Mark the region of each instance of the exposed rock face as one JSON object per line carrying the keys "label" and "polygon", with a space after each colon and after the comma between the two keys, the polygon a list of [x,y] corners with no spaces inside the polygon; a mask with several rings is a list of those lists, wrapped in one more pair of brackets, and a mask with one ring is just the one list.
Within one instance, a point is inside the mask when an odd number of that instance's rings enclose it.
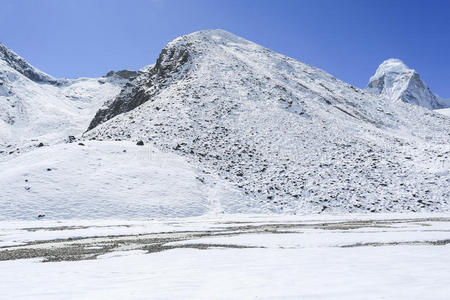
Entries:
{"label": "exposed rock face", "polygon": [[119,77],[125,79],[131,80],[137,77],[138,73],[139,72],[128,70],[122,70],[115,72],[116,71],[111,71],[106,74],[106,77],[118,76]]}
{"label": "exposed rock face", "polygon": [[139,75],[132,82],[128,83],[116,99],[108,106],[99,110],[87,129],[89,130],[119,114],[129,111],[148,101],[157,93],[161,92],[166,86],[183,77],[188,70],[186,64],[189,60],[189,44],[183,46],[175,47],[169,45],[162,50],[155,65],[141,70]]}
{"label": "exposed rock face", "polygon": [[433,93],[429,88],[421,79],[418,73],[414,70],[407,67],[401,60],[395,59],[389,59],[382,63],[377,70],[374,76],[371,77],[367,89],[372,93],[384,96],[395,101],[400,100],[404,102],[421,106],[430,109],[436,109],[450,107],[450,101],[441,98]]}
{"label": "exposed rock face", "polygon": [[[328,73],[279,54],[221,30],[199,31],[176,39],[164,48],[156,64],[145,68],[135,80],[129,84],[109,106],[99,111],[84,135],[86,139],[107,140],[141,140],[158,148],[185,156],[205,173],[217,175],[230,183],[251,199],[257,199],[262,207],[275,211],[307,212],[370,211],[430,211],[447,209],[450,196],[448,168],[442,167],[450,156],[449,119],[415,106],[371,94],[340,81]],[[384,86],[380,81],[372,86]]]}

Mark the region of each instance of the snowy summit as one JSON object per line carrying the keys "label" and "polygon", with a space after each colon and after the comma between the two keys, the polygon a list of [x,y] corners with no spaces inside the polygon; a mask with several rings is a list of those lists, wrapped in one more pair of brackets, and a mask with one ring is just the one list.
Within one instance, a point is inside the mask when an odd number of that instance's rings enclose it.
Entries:
{"label": "snowy summit", "polygon": [[445,100],[433,93],[425,83],[421,79],[419,75],[415,70],[411,69],[400,60],[398,59],[388,59],[379,66],[374,76],[371,77],[367,88],[371,92],[377,95],[381,95],[393,100],[400,100],[404,102],[421,106],[430,109],[437,109],[450,107],[450,100]]}

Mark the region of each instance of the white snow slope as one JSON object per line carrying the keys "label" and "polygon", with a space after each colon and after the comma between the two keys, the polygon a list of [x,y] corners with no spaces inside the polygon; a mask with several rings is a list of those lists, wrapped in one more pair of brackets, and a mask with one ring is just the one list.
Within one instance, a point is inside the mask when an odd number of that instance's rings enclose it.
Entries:
{"label": "white snow slope", "polygon": [[126,80],[122,79],[117,76],[98,78],[56,79],[36,69],[15,53],[0,43],[0,157],[32,147],[39,143],[54,143],[59,142],[70,135],[77,136],[86,130],[87,126],[97,110],[107,101],[113,99],[120,91]]}
{"label": "white snow slope", "polygon": [[[177,217],[195,216],[211,213],[263,212],[259,209],[249,207],[251,200],[244,197],[241,192],[222,180],[210,175],[201,173],[199,169],[189,163],[183,158],[174,154],[163,153],[151,146],[137,146],[129,142],[86,142],[85,146],[72,143],[40,148],[0,163],[0,220],[33,219],[42,214],[48,219],[62,219],[135,218],[140,219],[152,217],[170,216]],[[208,184],[203,183],[207,178]]]}
{"label": "white snow slope", "polygon": [[191,162],[200,164],[204,172],[216,174],[250,197],[260,201],[260,206],[275,212],[305,213],[309,212],[382,211],[432,211],[449,209],[450,182],[450,119],[421,107],[375,95],[342,82],[323,71],[277,53],[221,30],[210,30],[198,32],[178,38],[164,48],[157,62],[137,78],[135,86],[121,93],[108,109],[99,112],[92,127],[97,126],[83,136],[88,139],[107,140],[144,140],[164,151],[171,151],[184,156]]}
{"label": "white snow slope", "polygon": [[394,101],[403,101],[408,103],[418,105],[430,109],[436,109],[450,107],[450,99],[443,99],[432,92],[429,88],[421,79],[418,73],[414,70],[409,68],[400,59],[388,59],[381,64],[374,75],[370,79],[367,89],[371,92],[378,95],[382,95]]}

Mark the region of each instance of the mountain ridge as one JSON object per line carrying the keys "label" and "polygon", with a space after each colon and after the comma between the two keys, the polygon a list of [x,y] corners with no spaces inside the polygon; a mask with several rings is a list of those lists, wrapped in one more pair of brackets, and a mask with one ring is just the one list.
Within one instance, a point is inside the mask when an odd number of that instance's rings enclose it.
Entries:
{"label": "mountain ridge", "polygon": [[36,82],[55,84],[58,84],[59,80],[37,69],[30,64],[16,53],[10,49],[6,47],[3,43],[0,42],[0,61],[2,60],[8,65],[29,79]]}
{"label": "mountain ridge", "polygon": [[86,128],[99,107],[116,96],[120,91],[122,87],[128,80],[115,75],[109,77],[95,78],[57,79],[35,68],[13,51],[0,44],[0,157],[31,150],[38,145],[61,142],[70,135],[80,135]]}

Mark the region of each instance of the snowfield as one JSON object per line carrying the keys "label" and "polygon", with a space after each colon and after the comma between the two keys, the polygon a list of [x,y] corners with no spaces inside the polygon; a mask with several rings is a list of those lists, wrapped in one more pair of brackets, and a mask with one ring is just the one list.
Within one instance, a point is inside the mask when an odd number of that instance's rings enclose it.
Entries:
{"label": "snowfield", "polygon": [[48,219],[78,219],[131,218],[140,219],[154,217],[180,217],[195,216],[212,213],[262,212],[251,199],[246,199],[242,193],[224,181],[212,175],[203,173],[194,165],[188,163],[186,159],[175,154],[165,153],[150,145],[138,146],[130,142],[102,142],[89,141],[82,143],[61,144],[51,147],[44,147],[0,163],[0,181],[2,185],[0,192],[0,220],[34,219],[39,215],[44,215]]}
{"label": "snowfield", "polygon": [[171,299],[175,298],[216,299],[281,299],[448,299],[450,271],[449,243],[450,239],[450,215],[439,214],[355,215],[306,216],[227,216],[207,218],[137,221],[58,221],[0,222],[0,242],[3,246],[0,250],[0,281],[3,287],[0,299]]}

